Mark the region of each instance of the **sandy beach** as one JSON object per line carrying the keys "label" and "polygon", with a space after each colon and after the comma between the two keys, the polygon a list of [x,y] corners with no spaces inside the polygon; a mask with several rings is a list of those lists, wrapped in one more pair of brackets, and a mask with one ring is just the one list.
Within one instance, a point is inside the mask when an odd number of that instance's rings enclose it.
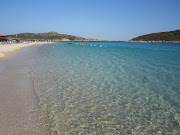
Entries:
{"label": "sandy beach", "polygon": [[22,48],[31,46],[41,44],[49,44],[54,42],[40,42],[36,43],[34,42],[32,43],[25,44],[21,43],[23,44],[18,44],[4,45],[0,45],[0,60],[3,59],[7,58],[11,58],[16,55],[16,54],[22,50]]}
{"label": "sandy beach", "polygon": [[[26,135],[24,134],[31,135],[43,135],[48,134],[48,127],[44,126],[45,124],[39,119],[40,115],[37,97],[36,93],[33,89],[33,84],[30,78],[30,74],[33,60],[33,55],[37,49],[39,45],[31,44],[20,44],[15,45],[10,45],[0,46],[0,60],[1,58],[0,65],[0,120],[1,118],[0,125],[0,134],[3,135]],[[4,59],[8,57],[10,59]],[[42,44],[41,42],[37,44]]]}

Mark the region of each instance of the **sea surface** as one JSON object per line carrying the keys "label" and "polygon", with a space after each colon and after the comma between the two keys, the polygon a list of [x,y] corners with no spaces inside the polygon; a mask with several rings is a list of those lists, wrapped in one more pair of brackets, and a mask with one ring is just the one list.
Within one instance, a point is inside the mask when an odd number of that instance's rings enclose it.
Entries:
{"label": "sea surface", "polygon": [[75,42],[72,44],[67,44],[67,42],[60,42],[50,45],[44,45],[40,47],[34,57],[34,62],[33,66],[32,77],[34,84],[34,88],[36,91],[39,99],[40,109],[44,114],[43,118],[47,120],[46,124],[48,125],[51,134],[68,135],[74,135],[78,134],[83,135],[126,135],[130,134],[137,135],[156,135],[160,134],[167,135],[176,135],[180,134],[180,44],[176,43],[138,43],[112,42]]}

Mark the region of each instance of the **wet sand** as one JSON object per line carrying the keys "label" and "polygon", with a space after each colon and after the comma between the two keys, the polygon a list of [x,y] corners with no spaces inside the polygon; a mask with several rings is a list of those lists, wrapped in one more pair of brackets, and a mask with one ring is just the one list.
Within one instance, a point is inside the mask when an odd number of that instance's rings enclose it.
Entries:
{"label": "wet sand", "polygon": [[11,58],[21,51],[24,47],[27,47],[40,44],[49,44],[54,42],[37,42],[35,43],[34,41],[33,43],[23,44],[18,44],[4,45],[0,45],[0,61],[2,59]]}
{"label": "wet sand", "polygon": [[30,80],[30,75],[33,62],[33,55],[36,51],[38,47],[39,46],[33,46],[25,48],[23,50],[14,57],[10,59],[2,60],[0,62],[0,126],[0,134],[3,135],[48,135],[48,128],[45,123],[39,119],[41,115],[39,111],[38,100],[36,93],[33,89],[33,84],[31,78]]}

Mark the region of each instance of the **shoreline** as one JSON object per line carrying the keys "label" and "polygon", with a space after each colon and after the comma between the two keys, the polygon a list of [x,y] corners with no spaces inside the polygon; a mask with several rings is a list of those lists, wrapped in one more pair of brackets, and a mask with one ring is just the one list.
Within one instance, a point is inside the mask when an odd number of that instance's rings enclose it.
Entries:
{"label": "shoreline", "polygon": [[35,42],[37,43],[33,42],[35,43],[30,43],[26,44],[22,43],[23,44],[18,44],[4,45],[0,45],[0,61],[3,59],[11,58],[15,56],[17,54],[22,51],[23,48],[35,45],[44,44],[51,44],[56,42]]}
{"label": "shoreline", "polygon": [[[34,54],[40,45],[31,44],[31,45],[19,47],[20,48],[14,48],[10,51],[5,52],[4,55],[3,60],[0,60],[0,120],[1,118],[0,125],[1,125],[0,129],[1,135],[17,135],[24,134],[43,135],[48,134],[49,130],[49,128],[47,124],[44,120],[40,119],[41,117],[41,111],[40,111],[38,99],[36,91],[34,89],[32,80],[30,75],[32,71],[33,58]],[[42,45],[44,44],[42,43],[38,43]],[[5,59],[8,58],[10,59]]]}

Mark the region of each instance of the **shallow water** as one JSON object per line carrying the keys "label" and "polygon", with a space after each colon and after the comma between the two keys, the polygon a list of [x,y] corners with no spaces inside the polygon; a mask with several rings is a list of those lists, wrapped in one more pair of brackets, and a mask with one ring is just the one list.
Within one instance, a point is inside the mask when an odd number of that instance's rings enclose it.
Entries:
{"label": "shallow water", "polygon": [[180,134],[180,57],[180,44],[168,43],[127,43],[119,42],[115,43],[97,42],[77,42],[70,44],[60,42],[56,44],[40,46],[34,58],[34,63],[32,77],[34,81],[34,87],[38,95],[41,108],[45,115],[44,116],[49,122],[47,123],[50,127],[52,134],[91,134],[95,135],[100,134],[104,135],[115,134],[143,134],[147,135],[154,134]]}

